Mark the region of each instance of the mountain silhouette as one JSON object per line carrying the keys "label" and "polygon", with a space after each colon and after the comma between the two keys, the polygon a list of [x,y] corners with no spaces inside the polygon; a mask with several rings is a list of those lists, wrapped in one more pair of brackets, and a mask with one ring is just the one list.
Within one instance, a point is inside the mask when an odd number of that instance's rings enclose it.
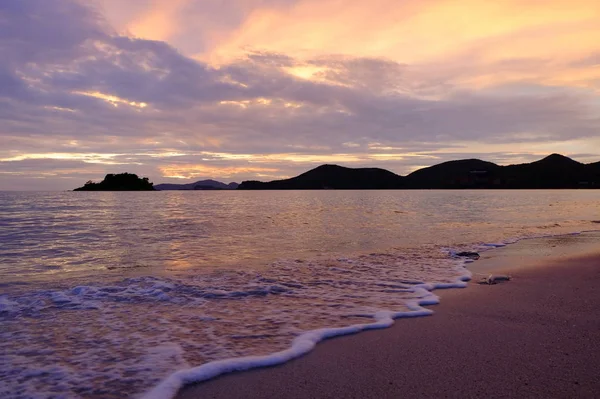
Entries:
{"label": "mountain silhouette", "polygon": [[505,174],[509,188],[576,188],[585,182],[596,181],[592,177],[591,168],[572,159],[559,154],[552,154],[540,160],[528,164],[510,165],[505,167]]}
{"label": "mountain silhouette", "polygon": [[596,180],[594,181],[600,181],[600,162],[595,162],[597,163],[592,163],[587,165],[586,168],[588,169],[588,173],[590,173]]}
{"label": "mountain silhouette", "polygon": [[403,187],[404,178],[387,170],[378,168],[349,168],[336,165],[325,164],[313,169],[293,178],[268,182],[250,181],[244,181],[237,189],[261,190],[268,189],[383,189],[395,189]]}
{"label": "mountain silhouette", "polygon": [[237,189],[238,183],[233,182],[228,184],[213,180],[203,180],[192,183],[182,184],[175,184],[165,183],[154,186],[156,190],[164,191],[169,190],[226,190]]}
{"label": "mountain silhouette", "polygon": [[417,170],[406,177],[407,181],[407,188],[420,188],[424,189],[435,188],[443,188],[447,189],[456,188],[482,188],[488,185],[489,181],[495,181],[499,176],[502,167],[491,162],[484,161],[476,159],[461,160],[449,161],[429,167]]}
{"label": "mountain silhouette", "polygon": [[497,189],[548,189],[571,188],[600,188],[600,162],[584,164],[559,154],[553,154],[531,163],[503,166],[477,159],[470,159],[451,161],[418,170],[404,177],[381,168],[350,168],[334,165],[323,165],[292,178],[268,182],[250,181],[243,181],[237,189],[245,190],[330,189]]}

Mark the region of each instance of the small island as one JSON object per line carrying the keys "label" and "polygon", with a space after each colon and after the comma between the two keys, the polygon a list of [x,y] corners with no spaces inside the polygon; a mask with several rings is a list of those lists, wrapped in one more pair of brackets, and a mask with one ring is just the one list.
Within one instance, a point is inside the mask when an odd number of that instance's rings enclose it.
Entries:
{"label": "small island", "polygon": [[147,177],[139,178],[136,174],[124,173],[119,174],[107,174],[102,182],[98,183],[89,181],[83,186],[75,189],[72,191],[155,191],[153,184]]}

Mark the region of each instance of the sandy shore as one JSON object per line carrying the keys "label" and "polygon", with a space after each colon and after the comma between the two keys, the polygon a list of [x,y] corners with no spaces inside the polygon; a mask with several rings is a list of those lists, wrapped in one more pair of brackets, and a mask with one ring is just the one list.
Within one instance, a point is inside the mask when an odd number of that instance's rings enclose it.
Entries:
{"label": "sandy shore", "polygon": [[204,383],[184,387],[177,399],[206,398],[407,398],[477,397],[498,398],[504,397],[585,398],[600,397],[600,291],[600,254],[577,258],[543,259],[544,265],[530,263],[528,268],[511,270],[513,281],[491,286],[472,284],[469,289],[441,292],[442,303],[435,307],[435,316],[415,319],[398,320],[392,328],[337,338],[322,343],[310,354],[280,366],[230,374]]}

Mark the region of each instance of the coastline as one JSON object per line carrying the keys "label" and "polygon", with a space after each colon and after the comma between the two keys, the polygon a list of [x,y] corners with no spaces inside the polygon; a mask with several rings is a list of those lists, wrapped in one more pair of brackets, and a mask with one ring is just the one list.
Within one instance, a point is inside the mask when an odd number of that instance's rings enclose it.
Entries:
{"label": "coastline", "polygon": [[[513,250],[486,251],[482,261],[473,263],[473,269],[500,274],[507,272],[513,276],[510,282],[490,286],[478,284],[475,275],[467,290],[448,290],[435,292],[442,297],[441,303],[433,308],[435,316],[398,321],[391,328],[340,337],[321,343],[309,354],[279,366],[229,374],[205,382],[184,387],[177,395],[178,399],[206,398],[345,397],[454,397],[497,397],[518,396],[541,397],[600,397],[600,387],[595,371],[600,365],[600,359],[592,355],[598,351],[600,332],[600,294],[594,287],[600,280],[600,249],[594,239],[585,248],[565,242],[550,245],[537,238],[544,250],[525,257],[518,243]],[[531,249],[536,240],[520,245]],[[582,243],[573,238],[572,243]]]}

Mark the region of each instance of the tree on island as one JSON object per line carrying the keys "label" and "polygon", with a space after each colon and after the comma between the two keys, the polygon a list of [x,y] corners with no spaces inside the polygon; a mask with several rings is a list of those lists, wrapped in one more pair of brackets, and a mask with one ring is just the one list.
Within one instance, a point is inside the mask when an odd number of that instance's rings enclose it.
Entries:
{"label": "tree on island", "polygon": [[98,183],[91,181],[86,182],[84,186],[75,189],[74,191],[154,191],[153,183],[146,177],[140,179],[136,174],[124,173],[119,174],[107,174],[102,182]]}

